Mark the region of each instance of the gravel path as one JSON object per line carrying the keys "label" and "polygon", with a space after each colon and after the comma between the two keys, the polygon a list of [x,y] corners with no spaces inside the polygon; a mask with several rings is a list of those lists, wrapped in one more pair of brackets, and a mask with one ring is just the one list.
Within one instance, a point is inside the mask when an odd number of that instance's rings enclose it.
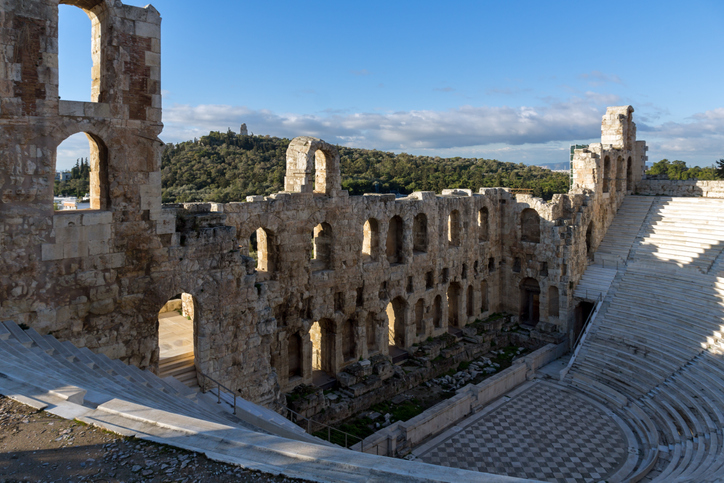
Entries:
{"label": "gravel path", "polygon": [[36,410],[0,395],[0,482],[111,482],[295,482],[305,481],[245,470],[237,466],[211,461],[203,455],[167,446],[124,437],[75,421],[65,420],[45,412]]}

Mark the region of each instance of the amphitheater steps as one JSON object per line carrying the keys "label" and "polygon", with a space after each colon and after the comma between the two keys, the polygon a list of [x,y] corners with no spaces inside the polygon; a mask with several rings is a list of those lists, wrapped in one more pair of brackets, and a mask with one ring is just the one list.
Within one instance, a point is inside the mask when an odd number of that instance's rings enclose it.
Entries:
{"label": "amphitheater steps", "polygon": [[[612,281],[601,309],[563,382],[597,399],[619,414],[627,410],[631,416],[625,420],[640,440],[655,444],[651,450],[656,456],[642,453],[636,469],[624,477],[626,481],[668,482],[673,481],[710,481],[724,473],[724,279],[716,276],[724,266],[724,200],[659,197],[646,198],[650,209],[645,213],[640,207],[635,218],[623,208],[638,200],[628,197],[601,244],[604,260],[614,252],[611,247],[618,246],[617,256],[626,260]],[[585,299],[578,285],[574,293],[577,298]],[[596,270],[590,265],[583,279],[591,272],[591,280]]]}
{"label": "amphitheater steps", "polygon": [[724,201],[715,199],[698,199],[694,201],[684,198],[657,197],[651,208],[651,214],[646,223],[644,236],[635,244],[632,253],[634,259],[647,261],[666,262],[682,267],[693,267],[707,274],[717,259],[721,259],[724,246],[724,216],[720,215],[724,206]]}
{"label": "amphitheater steps", "polygon": [[634,243],[642,225],[651,208],[654,198],[639,196],[627,196],[618,211],[611,225],[596,251],[594,257],[598,265],[617,259],[625,262],[628,258],[631,248]]}
{"label": "amphitheater steps", "polygon": [[589,265],[583,276],[576,287],[574,294],[575,297],[584,300],[594,301],[600,296],[605,297],[617,273],[617,269],[611,269],[596,265]]}
{"label": "amphitheater steps", "polygon": [[249,469],[317,481],[411,481],[412,474],[417,481],[512,482],[518,479],[365,454],[343,449],[315,438],[274,412],[237,398],[237,411],[242,419],[233,418],[210,394],[201,395],[170,377],[162,379],[153,374],[108,358],[37,333],[31,329],[23,330],[11,322],[0,323],[0,393],[61,417],[75,419],[119,433],[203,453],[213,459],[239,465]]}

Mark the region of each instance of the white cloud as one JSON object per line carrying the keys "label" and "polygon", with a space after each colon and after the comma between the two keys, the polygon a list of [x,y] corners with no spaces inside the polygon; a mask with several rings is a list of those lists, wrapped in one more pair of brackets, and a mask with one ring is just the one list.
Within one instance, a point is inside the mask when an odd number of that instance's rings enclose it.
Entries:
{"label": "white cloud", "polygon": [[648,125],[642,122],[638,126],[638,137],[647,139],[650,148],[649,157],[650,161],[657,161],[663,158],[684,160],[690,165],[707,166],[713,164],[717,159],[724,158],[724,108],[717,108],[701,113],[697,113],[689,117],[687,122],[666,122],[656,126]]}
{"label": "white cloud", "polygon": [[162,137],[169,141],[179,141],[206,134],[211,130],[225,130],[228,126],[234,129],[244,121],[252,132],[288,137],[311,135],[339,144],[390,150],[437,149],[457,148],[502,143],[514,145],[555,141],[588,139],[598,135],[602,111],[591,100],[575,98],[569,101],[534,107],[514,107],[464,106],[443,111],[426,110],[385,112],[327,113],[323,115],[278,114],[267,110],[254,110],[241,106],[215,105],[173,105],[164,110],[165,131]]}
{"label": "white cloud", "polygon": [[[620,105],[623,101],[617,96],[587,91],[582,97],[574,97],[564,101],[547,99],[542,105],[513,107],[465,106],[444,110],[387,111],[355,112],[329,110],[313,115],[274,112],[227,105],[173,105],[164,110],[165,129],[161,138],[171,143],[202,136],[213,130],[224,131],[229,128],[236,132],[242,122],[247,124],[251,132],[290,138],[303,135],[315,136],[336,144],[355,147],[444,156],[473,156],[496,157],[505,161],[536,163],[565,161],[566,156],[560,152],[569,144],[575,142],[596,142],[600,137],[601,118],[607,105]],[[694,115],[685,122],[670,122],[654,125],[638,120],[638,138],[646,140],[650,147],[649,156],[652,161],[665,157],[685,160],[691,164],[707,165],[724,156],[724,107]]]}

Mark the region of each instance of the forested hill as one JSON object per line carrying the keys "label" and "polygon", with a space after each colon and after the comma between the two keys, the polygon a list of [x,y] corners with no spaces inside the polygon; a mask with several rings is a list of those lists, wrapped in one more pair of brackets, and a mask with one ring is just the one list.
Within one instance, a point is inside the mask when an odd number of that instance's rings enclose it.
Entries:
{"label": "forested hill", "polygon": [[[162,168],[163,202],[207,201],[220,202],[244,201],[247,195],[267,195],[283,190],[287,147],[290,140],[267,136],[239,135],[230,131],[226,133],[213,132],[197,140],[167,145],[163,153]],[[533,195],[549,199],[554,194],[568,192],[568,175],[537,167],[480,158],[440,158],[343,147],[338,147],[341,158],[342,187],[354,195],[377,192],[396,192],[408,194],[414,191],[434,191],[439,193],[446,188],[467,188],[476,190],[481,187],[504,187],[533,189]]]}

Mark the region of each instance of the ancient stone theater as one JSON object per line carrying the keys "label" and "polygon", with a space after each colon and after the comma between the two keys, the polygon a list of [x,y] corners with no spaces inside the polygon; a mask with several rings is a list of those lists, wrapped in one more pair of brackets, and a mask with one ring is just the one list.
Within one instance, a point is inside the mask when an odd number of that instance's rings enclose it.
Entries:
{"label": "ancient stone theater", "polygon": [[[161,125],[160,12],[107,0],[0,0],[0,393],[37,408],[121,433],[188,449],[247,468],[316,481],[717,481],[724,472],[724,366],[722,355],[724,291],[724,182],[651,180],[644,175],[647,145],[637,138],[632,106],[609,107],[602,119],[600,142],[573,150],[570,191],[547,201],[503,188],[351,196],[341,188],[340,157],[335,145],[304,135],[290,141],[283,192],[235,203],[161,204]],[[92,18],[92,101],[60,100],[58,93],[58,3],[76,5]],[[353,440],[328,426],[385,400],[402,401],[406,392],[440,377],[457,378],[454,394],[407,421],[385,420],[370,437]],[[76,133],[85,133],[91,146],[90,210],[54,210],[53,189],[58,144]],[[509,367],[499,370],[484,362],[511,344],[520,348]],[[479,369],[466,375],[441,376],[463,361]],[[490,377],[475,379],[489,366]]]}

